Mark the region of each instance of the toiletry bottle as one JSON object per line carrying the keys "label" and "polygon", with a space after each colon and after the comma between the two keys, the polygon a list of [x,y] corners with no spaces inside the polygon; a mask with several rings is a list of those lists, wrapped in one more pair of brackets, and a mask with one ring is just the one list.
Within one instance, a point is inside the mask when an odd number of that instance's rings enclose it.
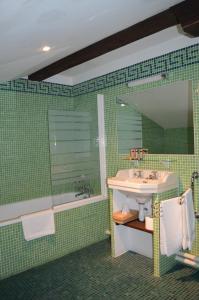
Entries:
{"label": "toiletry bottle", "polygon": [[144,156],[144,151],[141,147],[140,152],[140,160],[142,160]]}
{"label": "toiletry bottle", "polygon": [[135,154],[136,158],[134,159],[139,160],[140,158],[139,153],[139,149],[137,147],[136,149],[136,156]]}
{"label": "toiletry bottle", "polygon": [[136,149],[134,148],[133,147],[130,151],[130,158],[132,159],[136,159]]}

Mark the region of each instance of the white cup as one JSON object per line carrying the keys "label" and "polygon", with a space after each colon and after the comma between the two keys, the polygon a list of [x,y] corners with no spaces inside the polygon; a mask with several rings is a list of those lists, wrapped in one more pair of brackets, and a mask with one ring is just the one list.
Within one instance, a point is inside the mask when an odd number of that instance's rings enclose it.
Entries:
{"label": "white cup", "polygon": [[149,230],[153,230],[153,218],[151,217],[146,216],[145,219],[145,228]]}

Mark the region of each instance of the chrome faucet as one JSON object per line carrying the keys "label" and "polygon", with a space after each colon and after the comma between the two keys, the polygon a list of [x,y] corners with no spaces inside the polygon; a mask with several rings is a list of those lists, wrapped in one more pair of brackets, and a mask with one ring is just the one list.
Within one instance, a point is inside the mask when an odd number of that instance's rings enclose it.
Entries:
{"label": "chrome faucet", "polygon": [[135,177],[140,178],[142,177],[142,170],[137,170],[134,174]]}
{"label": "chrome faucet", "polygon": [[149,175],[149,179],[153,179],[153,180],[157,179],[157,171],[151,171],[151,174]]}
{"label": "chrome faucet", "polygon": [[90,197],[92,192],[92,189],[89,183],[88,184],[86,183],[83,184],[77,187],[79,191],[76,195],[75,193],[75,197],[77,197],[86,194],[84,195],[88,195],[88,197]]}

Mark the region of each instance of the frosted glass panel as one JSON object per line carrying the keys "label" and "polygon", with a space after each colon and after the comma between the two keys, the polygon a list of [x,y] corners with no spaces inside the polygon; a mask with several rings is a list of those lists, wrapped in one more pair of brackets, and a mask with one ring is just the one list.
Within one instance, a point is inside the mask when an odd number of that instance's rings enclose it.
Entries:
{"label": "frosted glass panel", "polygon": [[117,123],[118,145],[118,152],[121,154],[127,153],[129,152],[131,148],[142,148],[142,118],[141,114],[132,108],[128,106],[123,106],[122,107],[120,103],[117,103]]}
{"label": "frosted glass panel", "polygon": [[[97,119],[93,111],[71,111],[49,110],[49,142],[51,161],[51,178],[53,194],[58,194],[70,192],[74,192],[74,198],[78,193],[77,200],[80,195],[84,198],[93,196],[99,194],[100,179],[99,156],[98,133]],[[96,107],[96,114],[97,112],[97,105]]]}

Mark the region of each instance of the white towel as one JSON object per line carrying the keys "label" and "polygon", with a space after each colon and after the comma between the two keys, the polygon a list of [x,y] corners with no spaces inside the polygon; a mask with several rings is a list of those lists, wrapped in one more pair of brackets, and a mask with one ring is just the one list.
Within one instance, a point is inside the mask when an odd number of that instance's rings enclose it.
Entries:
{"label": "white towel", "polygon": [[21,218],[24,235],[24,238],[28,241],[38,238],[55,233],[54,215],[52,209],[48,209],[50,210],[47,210],[22,216]]}
{"label": "white towel", "polygon": [[184,202],[183,200],[182,209],[182,235],[183,233],[182,240],[182,246],[184,250],[187,249],[191,250],[193,241],[194,241],[195,237],[195,218],[193,202],[192,194],[192,190],[190,189],[189,189],[182,195]]}
{"label": "white towel", "polygon": [[179,197],[178,197],[167,200],[163,201],[162,201],[160,205],[160,246],[161,254],[164,255],[170,256],[176,253],[181,249],[182,245],[182,224],[181,209],[181,205],[179,205]]}

